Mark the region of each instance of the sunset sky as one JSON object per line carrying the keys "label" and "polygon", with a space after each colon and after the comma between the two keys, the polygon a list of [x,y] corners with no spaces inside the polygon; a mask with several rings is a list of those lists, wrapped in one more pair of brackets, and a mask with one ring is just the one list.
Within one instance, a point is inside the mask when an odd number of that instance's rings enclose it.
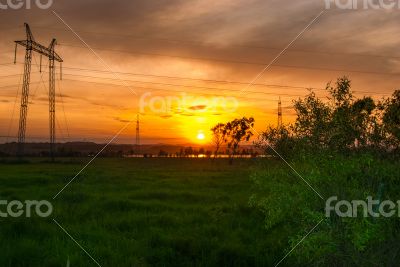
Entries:
{"label": "sunset sky", "polygon": [[[307,88],[315,88],[315,92],[323,98],[326,83],[344,75],[350,76],[357,96],[370,95],[378,99],[389,95],[400,86],[400,41],[400,10],[364,10],[356,11],[328,10],[251,86],[247,86],[325,7],[324,0],[236,0],[162,1],[112,0],[56,1],[50,10],[0,10],[0,142],[15,141],[17,132],[24,56],[24,49],[19,46],[16,65],[14,65],[14,41],[25,39],[24,22],[28,22],[37,41],[47,46],[54,36],[58,41],[57,51],[63,58],[63,81],[57,81],[57,133],[59,142],[84,141],[106,142],[129,121],[136,119],[136,114],[141,113],[141,143],[161,143],[180,144],[209,142],[210,128],[217,123],[244,116],[255,116],[257,130],[261,131],[268,125],[277,123],[277,104],[280,96],[283,104],[283,119],[286,124],[294,120],[291,100],[308,94]],[[44,72],[41,77],[38,70],[39,56],[33,58],[27,133],[27,141],[48,141],[48,83],[47,62],[43,61]],[[115,142],[122,143],[135,143],[135,123],[134,121]],[[104,61],[99,60],[55,14],[54,9]],[[112,69],[113,73],[105,66],[104,62]]]}

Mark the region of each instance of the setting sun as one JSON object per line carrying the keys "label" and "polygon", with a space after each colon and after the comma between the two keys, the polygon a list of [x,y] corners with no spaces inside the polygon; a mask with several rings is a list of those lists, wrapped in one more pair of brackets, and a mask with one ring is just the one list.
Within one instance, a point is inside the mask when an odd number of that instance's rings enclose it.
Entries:
{"label": "setting sun", "polygon": [[197,139],[200,140],[204,140],[205,138],[205,134],[203,132],[199,132],[197,135]]}

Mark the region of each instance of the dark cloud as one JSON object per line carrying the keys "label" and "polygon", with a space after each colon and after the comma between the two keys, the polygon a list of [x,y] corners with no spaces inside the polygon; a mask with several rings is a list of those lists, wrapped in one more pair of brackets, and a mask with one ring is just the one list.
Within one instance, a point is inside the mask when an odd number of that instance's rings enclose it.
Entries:
{"label": "dark cloud", "polygon": [[[301,1],[285,0],[262,1],[258,0],[217,1],[205,0],[201,1],[165,0],[140,1],[124,0],[117,1],[103,0],[91,0],[83,1],[74,0],[70,1],[56,1],[53,7],[88,43],[94,47],[131,52],[110,55],[113,59],[130,64],[137,59],[148,59],[163,65],[162,61],[175,60],[149,55],[154,54],[180,56],[182,61],[192,62],[190,58],[205,59],[197,63],[221,66],[230,75],[247,80],[277,55],[324,7],[324,2],[320,0],[305,0]],[[325,68],[345,71],[331,71],[338,73],[349,73],[353,70],[390,72],[399,68],[399,61],[393,58],[362,56],[353,55],[357,53],[391,55],[398,46],[400,39],[397,28],[397,22],[400,17],[399,12],[367,11],[348,11],[327,11],[327,12],[301,36],[276,64],[281,66],[312,67],[313,69],[292,69],[284,67],[279,70],[285,74],[293,72],[293,77],[301,77],[305,72],[310,79],[324,72],[318,69]],[[64,44],[84,45],[48,10],[33,9],[28,11],[24,10],[16,10],[1,11],[0,24],[17,26],[28,20],[32,24],[35,35],[46,43],[54,35]],[[63,49],[67,60],[74,53],[87,52],[87,48],[66,47]],[[21,36],[24,31],[21,27],[18,34],[14,30],[13,35]],[[239,62],[257,63],[262,65],[244,64]],[[364,77],[369,75],[358,73]]]}
{"label": "dark cloud", "polygon": [[164,119],[168,119],[174,116],[172,115],[161,115],[160,117]]}
{"label": "dark cloud", "polygon": [[194,114],[190,113],[180,113],[179,115],[183,116],[190,117],[194,116]]}
{"label": "dark cloud", "polygon": [[187,109],[189,109],[193,111],[201,111],[206,109],[208,107],[205,105],[197,105],[195,106],[191,106]]}
{"label": "dark cloud", "polygon": [[283,106],[282,109],[285,110],[292,110],[293,109],[293,105],[289,105],[291,106]]}
{"label": "dark cloud", "polygon": [[131,121],[124,119],[119,118],[121,117],[114,117],[113,119],[116,121],[124,123],[128,123]]}

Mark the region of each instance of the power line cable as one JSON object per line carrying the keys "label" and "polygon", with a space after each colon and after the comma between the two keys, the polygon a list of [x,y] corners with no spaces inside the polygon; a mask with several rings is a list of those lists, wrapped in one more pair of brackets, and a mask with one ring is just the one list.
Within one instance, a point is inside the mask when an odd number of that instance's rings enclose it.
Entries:
{"label": "power line cable", "polygon": [[[77,32],[99,35],[112,36],[124,38],[129,38],[143,40],[147,40],[162,41],[174,43],[181,43],[188,44],[196,46],[210,47],[214,47],[219,48],[219,45],[213,45],[209,43],[205,43],[200,41],[179,40],[175,40],[166,38],[155,38],[139,36],[119,34],[113,33],[95,32],[89,31],[82,31],[78,30]],[[296,52],[318,54],[334,55],[349,56],[370,57],[389,58],[393,58],[400,59],[400,56],[394,56],[374,54],[362,53],[336,52],[338,51],[324,51],[314,50],[298,49],[292,48],[287,51],[290,52]],[[230,44],[229,47],[235,47],[255,49],[274,50],[280,50],[283,48],[265,46],[253,45],[234,45]],[[55,28],[37,26],[36,28],[43,29],[63,31],[67,31],[67,29]],[[76,46],[69,44],[60,44],[66,46]],[[115,51],[124,52],[124,50],[113,50]],[[101,50],[107,50],[100,48],[95,48]]]}
{"label": "power line cable", "polygon": [[[142,81],[132,80],[126,80],[124,81],[135,83],[140,83],[156,85],[160,85],[167,86],[192,88],[203,89],[207,89],[223,91],[239,92],[240,90],[229,89],[225,88],[209,87],[190,85],[174,84],[161,83],[155,82]],[[65,76],[71,76],[87,78],[99,79],[103,79],[115,81],[119,81],[121,79],[117,79],[109,78],[92,76],[75,74],[64,73]],[[247,91],[250,93],[255,94],[276,95],[276,93],[271,93],[256,91]],[[286,94],[282,94],[280,95],[293,96],[301,96],[303,95]]]}
{"label": "power line cable", "polygon": [[[14,102],[11,118],[10,120],[8,129],[7,134],[6,143],[8,143],[8,137],[10,136],[11,130],[13,123],[15,111],[17,100],[18,100],[19,90],[21,83],[23,75],[23,73],[21,72],[17,91]],[[10,150],[9,153],[11,152]]]}
{"label": "power line cable", "polygon": [[[64,79],[65,81],[80,82],[91,83],[104,85],[109,86],[123,87],[124,85],[108,83],[97,82],[93,81],[80,80],[76,79],[70,79],[66,78]],[[187,93],[188,91],[177,90],[159,89],[161,88],[144,87],[136,86],[136,88],[148,90],[159,91],[174,92],[178,92]],[[267,100],[276,101],[274,98],[274,100],[270,99],[262,98],[252,98],[244,96],[240,96],[242,97],[236,97],[234,98],[249,99],[261,101]],[[194,92],[198,95],[217,96],[227,97],[226,95],[216,94],[206,93],[202,93]]]}
{"label": "power line cable", "polygon": [[[390,73],[386,72],[364,71],[356,70],[350,70],[338,69],[326,68],[312,67],[302,66],[282,65],[276,64],[270,67],[273,68],[287,68],[302,69],[306,69],[326,71],[333,72],[333,71],[342,72],[356,73],[365,74],[388,75],[389,76],[400,76],[400,73],[394,72]],[[114,73],[130,75],[138,75],[160,77],[166,77],[175,78],[180,79],[178,78],[187,79],[192,79],[190,78],[183,77],[165,76],[155,75],[143,74],[139,74],[124,72],[112,72]],[[64,67],[62,68],[69,69],[79,70],[86,71],[90,71],[107,73],[111,73],[111,72],[93,69],[89,69],[70,67]],[[226,81],[220,80],[219,82],[235,83],[240,84],[247,84],[243,82]],[[254,86],[268,86],[270,85],[259,83],[258,84],[254,84]],[[214,80],[198,79],[194,79],[192,80],[208,81],[212,82]],[[309,88],[311,87],[300,87],[298,88],[311,89]],[[322,89],[320,88],[311,88],[312,89]],[[22,63],[17,63],[20,64],[24,64]],[[285,87],[289,87],[287,86],[282,86]],[[218,82],[218,80],[214,81]]]}
{"label": "power line cable", "polygon": [[68,139],[70,138],[70,134],[69,127],[66,114],[65,109],[65,107],[63,97],[61,90],[61,84],[59,79],[57,79],[59,93],[60,101],[61,99],[62,108],[64,116],[64,120],[66,127]]}
{"label": "power line cable", "polygon": [[[167,86],[182,87],[190,88],[218,90],[218,91],[222,91],[241,92],[237,89],[232,89],[216,87],[211,87],[191,85],[164,83],[144,81],[133,80],[127,79],[126,82],[141,83],[159,85]],[[322,91],[326,92],[326,89],[318,88],[314,88],[298,87],[282,85],[270,85],[264,84],[263,86],[282,89],[282,88],[291,89],[303,89],[317,91]],[[87,78],[100,79],[110,80],[115,81],[119,80],[107,77],[103,77],[77,74],[65,73],[66,76],[71,76]],[[249,93],[254,94],[277,95],[277,94],[281,95],[294,96],[305,96],[303,95],[294,94],[276,93],[271,93],[260,91],[246,91]],[[360,93],[371,94],[382,94],[368,91],[360,91],[358,90],[354,92]]]}

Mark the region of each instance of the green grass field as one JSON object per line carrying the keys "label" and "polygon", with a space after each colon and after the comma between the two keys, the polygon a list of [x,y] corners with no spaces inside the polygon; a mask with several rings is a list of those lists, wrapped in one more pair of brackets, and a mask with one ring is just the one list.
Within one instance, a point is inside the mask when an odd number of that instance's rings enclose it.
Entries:
{"label": "green grass field", "polygon": [[254,160],[238,160],[231,167],[226,160],[212,161],[208,159],[100,159],[95,161],[53,201],[53,197],[85,164],[88,159],[74,160],[63,159],[62,163],[50,164],[37,159],[26,163],[0,163],[1,182],[0,197],[7,200],[50,200],[55,208],[51,218],[0,218],[0,266],[66,266],[68,257],[71,266],[97,266],[53,221],[53,217],[103,266],[272,266],[284,256],[284,250],[288,245],[288,237],[291,230],[282,227],[266,231],[264,215],[248,205],[252,191],[252,183],[249,177]]}

